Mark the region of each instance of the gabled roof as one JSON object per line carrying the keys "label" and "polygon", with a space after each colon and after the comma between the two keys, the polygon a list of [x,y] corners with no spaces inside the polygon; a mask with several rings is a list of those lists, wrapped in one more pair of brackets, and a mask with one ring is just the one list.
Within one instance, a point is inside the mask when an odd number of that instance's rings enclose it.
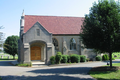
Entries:
{"label": "gabled roof", "polygon": [[37,22],[38,22],[48,31],[53,34],[79,34],[80,32],[81,26],[83,22],[84,18],[82,17],[67,17],[53,16],[39,16],[29,15],[25,15],[25,20],[24,33],[25,33]]}

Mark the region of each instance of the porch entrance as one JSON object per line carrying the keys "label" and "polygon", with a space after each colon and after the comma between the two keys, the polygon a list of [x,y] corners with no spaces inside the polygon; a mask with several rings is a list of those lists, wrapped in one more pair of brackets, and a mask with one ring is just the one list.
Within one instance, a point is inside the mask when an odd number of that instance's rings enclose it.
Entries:
{"label": "porch entrance", "polygon": [[37,46],[33,46],[32,48],[31,46],[31,60],[41,60],[41,48]]}

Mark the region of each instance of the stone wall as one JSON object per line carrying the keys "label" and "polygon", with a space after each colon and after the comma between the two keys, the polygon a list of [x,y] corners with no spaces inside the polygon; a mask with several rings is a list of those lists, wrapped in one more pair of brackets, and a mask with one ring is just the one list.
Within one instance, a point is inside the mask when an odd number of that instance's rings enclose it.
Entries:
{"label": "stone wall", "polygon": [[[59,41],[58,42],[59,51],[63,53],[64,54],[74,54],[72,53],[80,54],[80,45],[79,36],[73,35],[60,35],[56,36],[58,35],[53,35],[53,38],[55,38]],[[73,37],[74,38],[76,42],[76,50],[70,50],[70,41]],[[65,51],[64,49],[65,47]]]}

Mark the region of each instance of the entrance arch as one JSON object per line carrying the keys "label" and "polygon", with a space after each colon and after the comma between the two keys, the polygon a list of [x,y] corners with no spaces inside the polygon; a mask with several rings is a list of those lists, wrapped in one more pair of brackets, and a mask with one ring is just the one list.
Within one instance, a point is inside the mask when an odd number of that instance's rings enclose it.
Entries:
{"label": "entrance arch", "polygon": [[43,63],[46,59],[46,43],[44,41],[36,40],[34,41],[33,41],[29,43],[30,45],[30,60],[32,61],[36,60],[39,61],[43,61]]}
{"label": "entrance arch", "polygon": [[41,60],[41,47],[37,46],[33,46],[32,48],[31,46],[31,60]]}

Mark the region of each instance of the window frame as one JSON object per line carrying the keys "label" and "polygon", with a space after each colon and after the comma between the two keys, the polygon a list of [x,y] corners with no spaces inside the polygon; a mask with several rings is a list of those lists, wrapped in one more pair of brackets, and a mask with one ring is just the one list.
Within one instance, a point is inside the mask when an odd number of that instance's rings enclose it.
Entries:
{"label": "window frame", "polygon": [[36,32],[37,36],[40,36],[40,29],[36,29]]}
{"label": "window frame", "polygon": [[70,41],[70,50],[76,50],[76,42],[74,38],[71,38]]}
{"label": "window frame", "polygon": [[52,42],[55,48],[55,50],[59,51],[57,50],[59,50],[58,41],[56,38],[52,38]]}

